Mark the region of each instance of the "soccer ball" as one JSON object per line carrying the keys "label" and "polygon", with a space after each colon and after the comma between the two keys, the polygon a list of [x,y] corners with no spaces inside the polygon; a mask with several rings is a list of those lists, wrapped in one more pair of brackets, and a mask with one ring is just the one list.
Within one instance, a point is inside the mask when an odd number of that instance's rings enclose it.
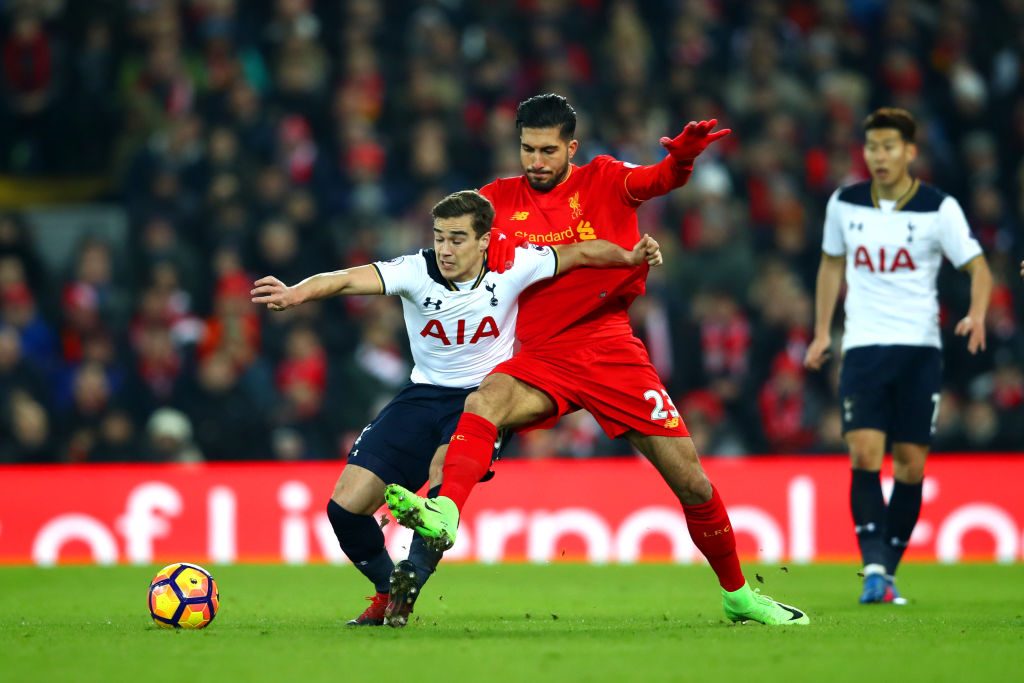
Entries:
{"label": "soccer ball", "polygon": [[155,623],[164,628],[175,628],[198,629],[206,627],[214,618],[219,608],[219,590],[212,576],[200,566],[187,563],[174,563],[161,569],[153,579],[149,587],[148,602],[150,613]]}

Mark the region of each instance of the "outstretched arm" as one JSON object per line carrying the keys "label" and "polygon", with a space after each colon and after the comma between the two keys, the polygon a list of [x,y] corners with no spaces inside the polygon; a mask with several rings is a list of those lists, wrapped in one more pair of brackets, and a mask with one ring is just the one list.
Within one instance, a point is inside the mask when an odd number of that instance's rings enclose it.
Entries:
{"label": "outstretched arm", "polygon": [[958,322],[955,328],[955,335],[968,337],[968,350],[972,355],[985,350],[986,346],[986,333],[985,320],[992,290],[992,276],[984,255],[979,255],[968,262],[961,269],[969,273],[971,280],[971,301],[969,310],[966,316]]}
{"label": "outstretched arm", "polygon": [[710,144],[731,133],[731,128],[712,132],[717,123],[717,118],[709,121],[690,122],[676,138],[662,137],[660,142],[670,153],[660,162],[650,166],[642,166],[632,170],[626,178],[625,183],[626,190],[630,197],[638,202],[662,195],[685,184],[692,173],[694,161]]}
{"label": "outstretched arm", "polygon": [[652,267],[661,265],[663,260],[659,244],[646,233],[634,246],[632,250],[627,250],[611,242],[604,240],[591,240],[565,245],[553,246],[558,256],[558,275],[578,267],[623,267],[638,266],[646,262]]}
{"label": "outstretched arm", "polygon": [[829,359],[831,343],[831,325],[845,270],[845,256],[833,256],[823,252],[817,276],[815,299],[815,326],[814,337],[805,354],[804,364],[808,369],[817,370]]}
{"label": "outstretched arm", "polygon": [[292,286],[288,286],[273,276],[266,276],[256,281],[250,293],[252,302],[258,304],[266,304],[269,310],[280,311],[313,300],[339,295],[379,295],[384,293],[383,284],[376,268],[370,264],[349,269],[322,273],[311,276]]}

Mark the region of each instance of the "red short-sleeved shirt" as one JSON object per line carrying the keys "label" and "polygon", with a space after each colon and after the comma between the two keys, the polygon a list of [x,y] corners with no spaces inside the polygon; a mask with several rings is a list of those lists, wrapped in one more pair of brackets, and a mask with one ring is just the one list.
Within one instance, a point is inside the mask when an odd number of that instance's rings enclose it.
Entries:
{"label": "red short-sleeved shirt", "polygon": [[[629,195],[625,182],[633,166],[608,156],[599,156],[584,166],[572,165],[568,178],[547,193],[532,189],[525,176],[497,179],[480,190],[496,207],[495,227],[512,234],[526,236],[531,243],[542,245],[566,244],[591,239],[605,239],[630,250],[639,238],[636,210],[640,203]],[[572,341],[583,344],[603,338],[632,334],[627,313],[628,307],[637,296],[644,293],[647,269],[648,268],[577,269],[555,279],[533,286],[521,295],[517,336],[525,349],[550,341],[556,341],[571,328]]]}

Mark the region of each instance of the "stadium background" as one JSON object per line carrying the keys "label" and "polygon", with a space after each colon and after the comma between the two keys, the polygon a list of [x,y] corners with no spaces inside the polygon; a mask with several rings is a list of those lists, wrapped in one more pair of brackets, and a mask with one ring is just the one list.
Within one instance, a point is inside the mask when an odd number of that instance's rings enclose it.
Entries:
{"label": "stadium background", "polygon": [[[5,681],[339,680],[410,674],[420,681],[665,681],[749,678],[795,681],[1002,681],[1020,658],[1021,608],[1014,592],[1024,557],[1024,457],[983,452],[1018,447],[1021,395],[1017,226],[1024,133],[1020,62],[1024,6],[1020,0],[759,2],[695,0],[580,1],[222,0],[0,0],[0,612],[0,673]],[[396,301],[332,301],[271,317],[247,304],[248,281],[268,270],[288,279],[418,248],[430,234],[426,208],[445,192],[517,171],[512,109],[520,98],[546,89],[564,92],[579,107],[584,157],[607,151],[639,163],[660,157],[656,139],[713,113],[738,132],[703,158],[690,186],[644,208],[641,219],[670,253],[648,296],[633,307],[638,325],[704,453],[758,457],[707,457],[704,465],[726,496],[750,584],[808,610],[815,625],[799,633],[726,624],[711,573],[692,546],[677,502],[644,459],[624,457],[624,447],[601,440],[585,415],[519,443],[518,452],[465,508],[457,546],[433,578],[408,629],[343,629],[368,587],[342,557],[322,507],[350,438],[405,378],[408,367]],[[834,185],[863,177],[858,120],[883,102],[908,105],[922,121],[922,173],[961,199],[998,277],[987,354],[971,360],[947,332],[966,306],[966,277],[942,274],[948,381],[938,446],[969,451],[931,457],[921,513],[900,579],[911,606],[882,613],[857,605],[856,547],[847,511],[848,463],[838,439],[833,374],[805,377],[798,364],[807,338],[823,201]],[[152,624],[142,598],[159,565],[188,559],[214,570],[224,602],[213,628],[175,637]],[[408,549],[408,531],[387,523],[383,531],[396,558]]]}
{"label": "stadium background", "polygon": [[[427,245],[430,206],[446,193],[519,172],[513,107],[524,97],[549,90],[565,94],[578,109],[582,158],[606,152],[640,164],[660,159],[659,136],[676,134],[688,120],[717,117],[736,132],[701,158],[689,186],[640,210],[641,227],[661,240],[668,265],[651,276],[649,295],[633,306],[633,320],[704,455],[841,453],[835,365],[815,376],[799,366],[809,338],[824,203],[835,186],[865,178],[859,122],[876,105],[904,105],[919,118],[921,155],[915,172],[958,197],[994,268],[996,286],[988,321],[989,351],[972,359],[950,331],[967,307],[969,278],[946,269],[940,280],[946,373],[936,450],[996,451],[1018,449],[1024,430],[1018,223],[1024,215],[1024,78],[1019,47],[1024,33],[1024,2],[620,0],[390,1],[236,0],[14,1],[1,2],[3,103],[0,134],[0,463],[337,459],[380,406],[407,380],[409,364],[399,304],[388,298],[337,299],[272,316],[248,303],[249,283],[263,273],[294,282],[308,274],[388,258]],[[625,444],[608,442],[582,412],[550,431],[519,439],[510,457],[623,455]]]}

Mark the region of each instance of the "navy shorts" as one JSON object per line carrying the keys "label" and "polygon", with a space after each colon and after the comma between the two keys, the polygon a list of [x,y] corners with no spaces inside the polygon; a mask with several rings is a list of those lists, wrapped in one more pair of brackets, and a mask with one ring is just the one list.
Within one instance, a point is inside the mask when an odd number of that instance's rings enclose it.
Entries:
{"label": "navy shorts", "polygon": [[874,345],[849,349],[844,354],[841,368],[839,393],[841,402],[843,433],[856,429],[869,428],[886,432],[890,443],[910,443],[930,445],[937,419],[942,375],[942,358],[940,349],[932,347],[897,345]]}
{"label": "navy shorts", "polygon": [[[438,447],[448,443],[457,426],[466,398],[474,390],[442,387],[424,384],[410,384],[403,388],[364,429],[349,453],[347,463],[360,466],[373,472],[387,484],[397,483],[415,492],[429,479],[429,466]],[[500,437],[492,457],[496,458],[509,439]]]}

